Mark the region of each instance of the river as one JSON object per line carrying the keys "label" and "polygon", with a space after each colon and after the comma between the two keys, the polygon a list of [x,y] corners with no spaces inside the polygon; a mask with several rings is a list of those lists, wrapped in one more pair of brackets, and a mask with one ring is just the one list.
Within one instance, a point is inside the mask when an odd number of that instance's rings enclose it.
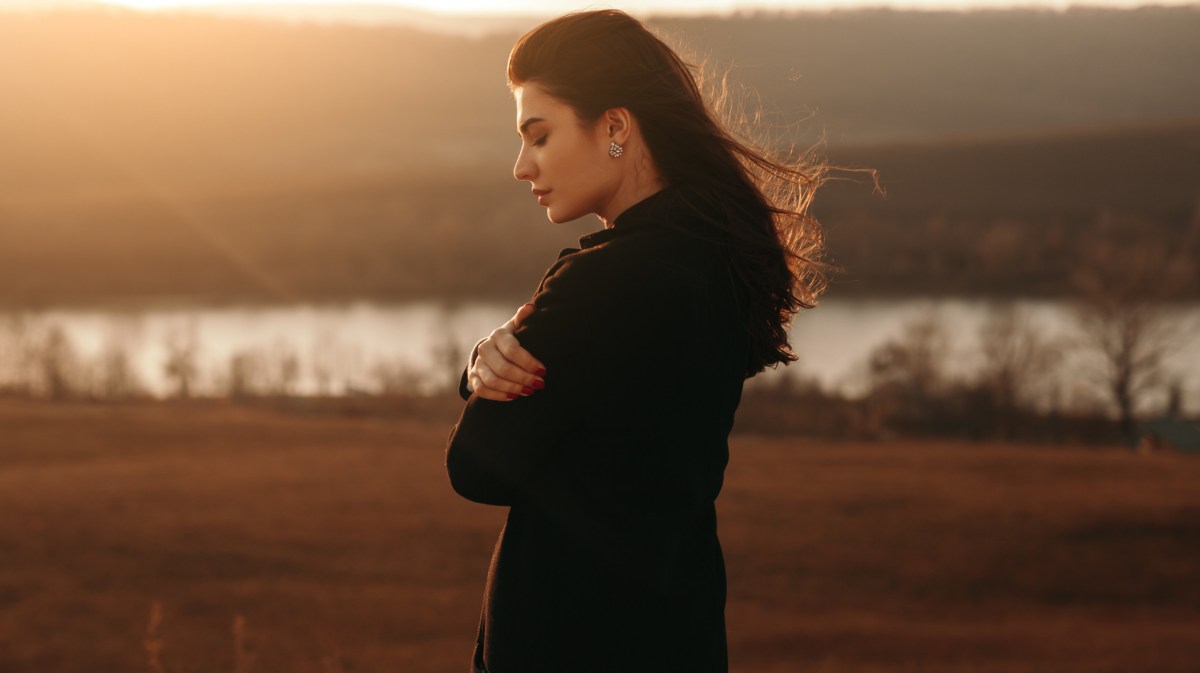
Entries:
{"label": "river", "polygon": [[[293,394],[372,394],[388,386],[430,392],[455,382],[463,358],[474,343],[513,315],[517,307],[490,303],[445,304],[434,302],[383,304],[361,302],[348,304],[234,307],[67,308],[0,312],[0,388],[36,378],[48,343],[57,344],[58,357],[81,384],[96,387],[117,357],[140,388],[160,397],[174,390],[167,366],[171,353],[185,353],[194,370],[192,394],[222,394],[238,376],[244,385],[274,385]],[[791,342],[801,360],[755,378],[751,385],[765,385],[784,375],[815,380],[827,390],[858,394],[868,386],[867,363],[870,353],[886,341],[900,338],[908,325],[930,316],[946,331],[945,347],[939,349],[946,374],[967,379],[980,365],[979,330],[994,312],[1008,306],[1019,312],[1042,338],[1062,343],[1059,374],[1069,395],[1098,399],[1103,393],[1087,370],[1096,365],[1085,358],[1072,307],[1063,301],[890,300],[830,300],[797,316],[791,330]],[[1185,406],[1191,410],[1200,406],[1200,340],[1196,336],[1200,318],[1200,305],[1187,305],[1170,310],[1177,328],[1176,347],[1169,357],[1169,375],[1183,382]]]}

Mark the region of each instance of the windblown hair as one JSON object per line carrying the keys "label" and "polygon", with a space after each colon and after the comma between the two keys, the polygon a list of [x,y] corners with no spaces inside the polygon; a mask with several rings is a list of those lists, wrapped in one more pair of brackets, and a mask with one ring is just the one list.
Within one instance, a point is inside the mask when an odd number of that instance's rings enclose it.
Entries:
{"label": "windblown hair", "polygon": [[803,155],[800,159],[778,158],[735,137],[718,118],[728,100],[723,80],[720,95],[709,107],[691,66],[640,22],[617,9],[571,13],[540,25],[519,39],[508,58],[509,88],[535,83],[553,97],[571,106],[582,124],[594,123],[608,108],[625,107],[636,117],[651,156],[667,185],[678,190],[690,208],[713,227],[728,247],[732,270],[740,284],[750,345],[745,376],[749,378],[771,366],[797,360],[788,341],[787,327],[800,308],[813,308],[827,286],[829,266],[822,261],[823,235],[821,224],[807,212],[815,190],[823,181],[828,166]]}

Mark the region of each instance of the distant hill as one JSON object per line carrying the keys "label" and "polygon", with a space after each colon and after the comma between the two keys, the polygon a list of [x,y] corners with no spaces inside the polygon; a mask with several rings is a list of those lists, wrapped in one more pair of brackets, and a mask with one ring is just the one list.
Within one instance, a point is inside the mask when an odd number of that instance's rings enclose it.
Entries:
{"label": "distant hill", "polygon": [[[259,21],[118,12],[64,12],[44,16],[0,13],[0,88],[8,102],[0,110],[0,193],[136,185],[145,177],[178,184],[216,183],[270,176],[380,174],[423,166],[461,166],[510,161],[515,150],[511,100],[504,83],[504,64],[516,33],[471,39],[395,27],[292,25]],[[1128,10],[1000,11],[979,13],[870,11],[657,20],[654,24],[689,52],[704,55],[712,65],[732,64],[733,80],[751,85],[774,116],[774,134],[807,145],[823,133],[831,147],[935,139],[953,135],[1070,129],[1078,125],[1127,124],[1200,117],[1200,88],[1195,85],[1195,63],[1200,63],[1200,8],[1184,7]]]}
{"label": "distant hill", "polygon": [[[846,294],[934,295],[1059,296],[1070,292],[1070,280],[1088,248],[1098,240],[1159,242],[1185,259],[1200,260],[1200,119],[1144,125],[1114,125],[1059,132],[1026,132],[923,143],[913,142],[833,151],[833,163],[845,166],[870,166],[878,170],[887,198],[869,197],[863,182],[830,182],[819,191],[812,211],[825,223],[831,257],[846,270],[834,291]],[[1188,295],[1200,300],[1200,265],[1194,265]]]}
{"label": "distant hill", "polygon": [[1014,214],[1091,213],[1104,209],[1180,217],[1200,207],[1200,116],[1193,119],[1134,124],[1108,124],[1064,130],[1015,132],[831,149],[831,161],[837,165],[874,167],[879,173],[887,198],[863,198],[863,188],[832,181],[822,191],[817,210],[877,212],[1004,213]]}
{"label": "distant hill", "polygon": [[[66,11],[57,15],[0,15],[0,306],[184,297],[209,301],[445,297],[525,297],[559,248],[597,226],[594,219],[554,226],[510,175],[516,142],[503,65],[514,35],[469,39],[394,27],[304,26],[231,19]],[[1064,293],[1079,246],[1116,221],[1200,258],[1200,95],[1191,65],[1200,61],[1200,10],[1160,9],[1017,11],[971,14],[871,11],[831,14],[659,20],[656,25],[754,88],[777,116],[764,131],[807,146],[825,129],[825,151],[835,165],[878,168],[887,197],[872,196],[865,178],[827,184],[813,207],[827,227],[831,259],[846,268],[833,291],[844,294],[1054,295]],[[814,119],[787,127],[815,109]]]}
{"label": "distant hill", "polygon": [[1002,10],[971,12],[927,12],[883,10],[847,11],[824,15],[754,15],[726,20],[698,19],[663,21],[658,24],[719,64],[732,65],[732,74],[759,92],[764,103],[790,120],[803,111],[815,111],[815,126],[825,128],[832,144],[938,139],[948,134],[983,134],[1200,117],[1200,94],[1194,65],[1200,61],[1200,5],[1173,8],[1151,7],[1129,10],[1074,8],[1060,12],[1045,10]]}
{"label": "distant hill", "polygon": [[[0,306],[183,298],[208,302],[444,298],[524,300],[557,251],[600,225],[593,217],[565,225],[552,224],[504,164],[488,164],[470,170],[436,169],[360,177],[261,180],[214,190],[164,190],[154,193],[97,191],[57,200],[38,198],[0,202]],[[899,295],[1050,296],[1065,294],[1081,246],[1119,226],[1139,237],[1164,238],[1178,253],[1200,258],[1200,122],[1060,134],[1031,134],[927,144],[912,143],[834,151],[830,160],[842,166],[874,165],[888,195],[872,196],[869,181],[861,174],[844,174],[818,191],[814,212],[827,228],[830,259],[844,268],[830,296]],[[1192,281],[1190,295],[1200,299],[1200,275]]]}

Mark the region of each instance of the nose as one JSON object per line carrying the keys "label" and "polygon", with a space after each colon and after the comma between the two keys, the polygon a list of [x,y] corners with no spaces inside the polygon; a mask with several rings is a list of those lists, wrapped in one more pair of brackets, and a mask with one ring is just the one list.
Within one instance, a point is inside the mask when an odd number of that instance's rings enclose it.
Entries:
{"label": "nose", "polygon": [[535,163],[527,156],[526,150],[526,146],[523,144],[516,161],[513,171],[514,178],[520,181],[528,181],[532,182],[537,176]]}

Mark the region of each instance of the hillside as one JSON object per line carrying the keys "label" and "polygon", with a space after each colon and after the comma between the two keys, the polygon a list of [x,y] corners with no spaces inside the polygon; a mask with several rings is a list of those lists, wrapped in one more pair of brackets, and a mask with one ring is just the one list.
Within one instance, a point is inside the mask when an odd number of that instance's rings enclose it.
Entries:
{"label": "hillside", "polygon": [[[526,297],[559,249],[600,224],[591,217],[568,225],[552,225],[505,165],[491,164],[465,171],[409,172],[369,178],[266,180],[223,189],[92,192],[68,199],[14,198],[0,207],[0,305],[180,298],[209,302],[375,299],[392,300],[431,296],[518,299]],[[848,295],[948,295],[1050,296],[1064,293],[1081,244],[1095,237],[1100,220],[1118,218],[1117,226],[1140,227],[1139,236],[1164,237],[1180,252],[1200,259],[1200,122],[1098,130],[1087,133],[1008,136],[927,144],[913,143],[832,152],[831,161],[844,166],[874,165],[887,196],[872,195],[866,177],[852,173],[821,188],[813,210],[827,227],[831,259],[846,268],[832,291]],[[1200,297],[1200,278],[1194,278],[1191,293]]]}
{"label": "hillside", "polygon": [[[0,14],[0,89],[18,104],[0,106],[0,302],[12,306],[120,300],[266,301],[525,296],[559,248],[599,225],[592,219],[557,228],[510,177],[516,141],[502,67],[513,35],[471,39],[389,27],[295,25],[167,15],[71,12],[51,15]],[[1132,10],[1011,11],[974,13],[873,11],[655,20],[663,32],[756,89],[770,114],[768,124],[749,131],[808,146],[824,131],[824,151],[835,165],[878,168],[887,197],[873,195],[862,173],[824,187],[813,209],[828,228],[831,259],[845,269],[833,291],[858,294],[1054,295],[1064,293],[1079,244],[1096,237],[1098,223],[1134,229],[1185,252],[1196,249],[1200,176],[1200,94],[1185,63],[1200,62],[1200,12],[1194,8]]]}
{"label": "hillside", "polygon": [[[504,64],[515,33],[476,39],[433,34],[400,27],[321,26],[164,14],[66,12],[46,15],[0,14],[0,90],[19,105],[0,106],[0,193],[135,183],[140,175],[172,183],[221,182],[277,175],[386,173],[405,169],[508,161],[514,149],[513,107],[504,83]],[[730,65],[734,81],[752,86],[784,136],[807,144],[823,133],[832,146],[937,139],[947,134],[987,134],[1200,117],[1200,92],[1189,64],[1200,62],[1200,8],[986,12],[978,13],[873,11],[656,20],[655,25],[686,52],[704,57],[717,70]]]}

